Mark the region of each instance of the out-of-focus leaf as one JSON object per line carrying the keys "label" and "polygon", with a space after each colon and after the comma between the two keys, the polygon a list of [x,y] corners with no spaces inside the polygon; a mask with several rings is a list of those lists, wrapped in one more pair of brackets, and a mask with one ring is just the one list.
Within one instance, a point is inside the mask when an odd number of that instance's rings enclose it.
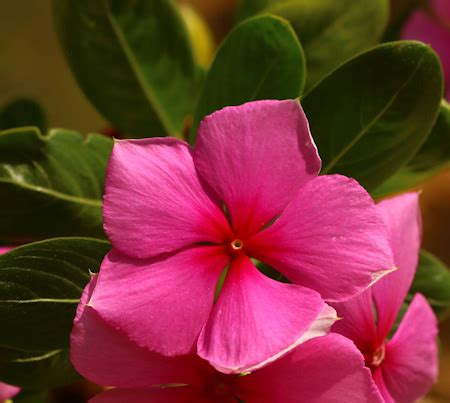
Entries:
{"label": "out-of-focus leaf", "polygon": [[45,352],[67,348],[69,344],[69,336],[76,310],[83,288],[89,281],[91,272],[98,272],[102,259],[110,248],[109,242],[88,238],[58,238],[21,246],[0,257],[0,346],[8,348],[34,352],[38,351]]}
{"label": "out-of-focus leaf", "polygon": [[241,7],[240,18],[245,17],[257,12],[268,12],[285,18],[290,21],[301,42],[305,52],[308,72],[306,88],[309,89],[340,64],[348,59],[378,43],[387,24],[389,11],[389,0],[383,0],[248,0],[244,0]]}
{"label": "out-of-focus leaf", "polygon": [[18,127],[33,126],[38,127],[42,132],[46,132],[47,128],[47,121],[44,110],[42,108],[38,103],[31,99],[27,98],[18,98],[3,106],[0,110],[0,130],[4,130]]}
{"label": "out-of-focus leaf", "polygon": [[200,121],[207,115],[226,106],[237,105],[250,101],[265,99],[287,99],[299,97],[305,81],[305,64],[303,52],[294,32],[288,22],[278,17],[266,16],[260,16],[245,21],[236,27],[230,34],[219,49],[205,82],[194,117],[193,138]]}
{"label": "out-of-focus leaf", "polygon": [[[8,383],[16,385],[22,388],[33,389],[39,389],[55,387],[74,382],[81,379],[70,362],[68,349],[58,350],[43,352],[27,352],[0,347],[0,378]],[[14,403],[18,402],[25,402],[36,403],[40,400],[30,400],[33,398],[37,399],[38,395],[45,396],[46,392],[36,392],[31,390],[22,392],[20,398],[14,398]]]}
{"label": "out-of-focus leaf", "polygon": [[438,316],[442,317],[446,315],[450,308],[450,272],[444,263],[431,253],[421,249],[418,268],[410,291],[410,298],[412,298],[415,293],[420,292],[425,296],[435,312]]}
{"label": "out-of-focus leaf", "polygon": [[54,13],[58,34],[68,62],[79,84],[94,106],[126,137],[147,137],[180,134],[186,117],[193,108],[192,96],[196,89],[196,69],[184,24],[171,0],[53,0]]}
{"label": "out-of-focus leaf", "polygon": [[23,390],[19,395],[14,398],[13,403],[48,403],[48,391],[44,390],[37,390],[39,391],[31,390]]}
{"label": "out-of-focus leaf", "polygon": [[93,134],[85,137],[78,133],[59,129],[50,131],[49,136],[42,136],[36,128],[21,128],[0,132],[0,240],[8,243],[16,241],[23,242],[39,239],[62,236],[84,236],[103,237],[101,210],[106,165],[114,141],[104,136]]}
{"label": "out-of-focus leaf", "polygon": [[418,42],[405,41],[384,44],[358,56],[341,66],[323,80],[303,99],[302,103],[310,124],[311,130],[323,163],[322,174],[339,173],[355,178],[367,189],[372,191],[413,158],[430,133],[438,114],[443,91],[443,82],[440,63],[435,53],[427,46]]}
{"label": "out-of-focus leaf", "polygon": [[440,112],[433,128],[428,138],[413,159],[373,192],[375,197],[380,197],[403,191],[418,185],[434,175],[450,163],[450,105],[443,100],[441,106]]}

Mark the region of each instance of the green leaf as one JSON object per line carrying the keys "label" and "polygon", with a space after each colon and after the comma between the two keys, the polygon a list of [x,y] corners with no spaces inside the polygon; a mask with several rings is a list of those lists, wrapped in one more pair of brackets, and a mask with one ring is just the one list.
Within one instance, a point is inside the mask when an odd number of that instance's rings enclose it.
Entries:
{"label": "green leaf", "polygon": [[419,264],[410,292],[410,298],[412,298],[415,293],[420,292],[425,296],[435,312],[438,316],[443,317],[447,314],[450,308],[450,272],[448,268],[444,263],[431,253],[422,249],[420,253]]}
{"label": "green leaf", "polygon": [[382,197],[407,190],[420,184],[450,164],[450,105],[443,100],[437,120],[428,138],[418,152],[410,162],[398,171],[378,188],[373,193],[375,197]]}
{"label": "green leaf", "polygon": [[21,242],[59,236],[84,236],[103,237],[101,210],[106,165],[112,148],[113,141],[105,136],[93,134],[85,137],[78,133],[59,129],[51,131],[48,136],[42,136],[36,128],[22,128],[0,132],[0,235],[4,242]]}
{"label": "green leaf", "polygon": [[91,272],[97,272],[101,262],[110,247],[109,242],[88,238],[58,238],[22,246],[0,256],[0,346],[27,351],[46,351],[66,348],[69,344],[69,336],[79,299],[84,287],[89,281]]}
{"label": "green leaf", "polygon": [[262,16],[247,20],[237,26],[228,36],[218,51],[205,82],[194,117],[193,132],[194,136],[199,123],[205,116],[225,106],[236,105],[251,101],[263,99],[286,99],[297,98],[301,93],[305,80],[305,64],[303,52],[294,32],[288,22],[278,17],[268,16]]}
{"label": "green leaf", "polygon": [[23,390],[19,395],[14,398],[13,403],[48,403],[48,391],[44,390],[37,390],[39,391],[31,390]]}
{"label": "green leaf", "polygon": [[436,120],[443,91],[443,82],[440,63],[435,53],[427,46],[418,42],[401,41],[381,45],[353,59],[340,67],[328,76],[305,97],[302,103],[310,123],[311,131],[323,162],[322,174],[340,173],[355,178],[367,189],[372,191],[404,165],[416,154],[428,136]]}
{"label": "green leaf", "polygon": [[196,82],[196,69],[184,24],[171,0],[52,0],[57,29],[62,46],[70,66],[79,84],[91,102],[114,126],[126,135],[133,137],[146,137],[168,135],[180,135],[186,116],[190,113],[193,106],[192,99]]}
{"label": "green leaf", "polygon": [[[27,352],[0,347],[0,378],[4,382],[18,386],[22,388],[33,389],[51,388],[75,382],[81,378],[75,370],[72,365],[69,358],[69,349],[57,350],[45,352]],[[36,402],[30,398],[39,392],[29,391],[20,395],[24,402]],[[13,402],[23,401],[17,398]],[[40,392],[42,395],[46,392]],[[29,400],[24,399],[29,397]]]}
{"label": "green leaf", "polygon": [[3,106],[0,112],[0,130],[26,126],[34,126],[39,128],[42,132],[46,132],[47,128],[47,121],[44,110],[42,108],[38,103],[31,99],[27,98],[18,98]]}
{"label": "green leaf", "polygon": [[308,90],[318,82],[327,74],[343,62],[378,43],[388,22],[389,6],[388,0],[283,0],[252,0],[243,2],[241,17],[257,11],[268,12],[285,18],[290,21],[301,42],[305,52],[308,74],[306,86]]}
{"label": "green leaf", "polygon": [[[47,403],[49,402],[48,397],[48,391],[44,390],[37,390],[39,391],[31,390],[22,390],[22,392],[17,396],[13,399],[13,403]],[[5,402],[8,403],[8,401]]]}

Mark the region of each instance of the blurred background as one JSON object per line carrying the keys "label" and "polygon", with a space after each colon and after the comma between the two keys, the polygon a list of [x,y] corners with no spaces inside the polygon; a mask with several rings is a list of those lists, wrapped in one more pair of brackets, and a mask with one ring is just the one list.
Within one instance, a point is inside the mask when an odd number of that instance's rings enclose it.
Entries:
{"label": "blurred background", "polygon": [[[9,101],[20,96],[29,97],[38,101],[46,110],[49,127],[61,127],[77,130],[84,133],[106,131],[111,127],[89,103],[77,85],[67,65],[59,46],[52,21],[50,0],[0,0],[0,108]],[[179,1],[184,17],[189,29],[198,60],[207,65],[213,57],[215,48],[231,27],[237,5],[237,0],[187,0]],[[423,247],[435,254],[450,266],[450,170],[446,170],[424,184],[421,198],[424,227]],[[450,402],[450,319],[441,324],[442,356],[441,363],[440,380],[431,393],[424,401],[429,402]],[[59,389],[53,392],[53,402],[75,403],[87,401],[87,396],[97,391],[96,387],[85,382],[76,385]],[[392,3],[391,26],[387,35],[395,36],[404,22],[413,2],[409,0],[398,0]]]}

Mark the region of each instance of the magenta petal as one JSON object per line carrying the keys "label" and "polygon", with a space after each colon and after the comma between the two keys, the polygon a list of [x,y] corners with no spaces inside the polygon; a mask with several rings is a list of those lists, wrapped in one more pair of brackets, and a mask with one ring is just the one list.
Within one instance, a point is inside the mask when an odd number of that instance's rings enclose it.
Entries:
{"label": "magenta petal", "polygon": [[228,258],[219,247],[199,246],[162,259],[132,259],[113,249],[105,258],[101,268],[97,285],[88,306],[92,307],[110,326],[124,334],[133,342],[140,346],[159,353],[170,356],[189,353],[194,349],[197,338],[210,313],[213,304],[216,285],[219,277],[228,262]]}
{"label": "magenta petal", "polygon": [[229,270],[218,300],[199,338],[198,345],[198,354],[209,362],[218,370],[225,373],[235,373],[249,371],[263,366],[276,359],[308,339],[326,334],[336,318],[335,311],[324,303],[319,294],[309,289],[294,285],[277,282],[261,274],[247,257],[244,256],[233,261]]}
{"label": "magenta petal", "polygon": [[196,168],[228,208],[234,227],[240,236],[244,237],[258,230],[280,213],[302,185],[317,175],[320,169],[321,163],[309,130],[307,119],[299,103],[294,100],[277,101],[276,100],[251,102],[235,107],[227,107],[210,115],[204,119],[199,127],[197,141],[193,154]]}
{"label": "magenta petal", "polygon": [[187,386],[183,386],[179,387],[172,387],[166,388],[141,390],[135,389],[115,389],[109,390],[98,395],[89,401],[89,403],[195,403],[213,403],[213,401],[207,398],[195,388]]}
{"label": "magenta petal", "polygon": [[[440,58],[442,63],[445,82],[448,87],[450,84],[450,19],[448,23],[449,27],[446,27],[437,20],[428,15],[422,11],[415,11],[406,24],[401,34],[402,39],[418,40],[430,45],[436,51]],[[444,0],[448,3],[448,0]]]}
{"label": "magenta petal", "polygon": [[409,403],[415,401],[427,393],[437,379],[438,371],[437,320],[431,308],[424,297],[420,294],[416,294],[392,340],[387,344],[385,361],[381,365],[384,380],[387,388],[396,403]]}
{"label": "magenta petal", "polygon": [[115,248],[130,256],[145,258],[168,252],[203,241],[218,242],[223,241],[223,233],[227,231],[228,225],[224,215],[205,192],[201,186],[194,167],[189,147],[184,142],[171,138],[162,139],[155,138],[151,139],[116,141],[108,164],[106,180],[103,213],[104,227]]}
{"label": "magenta petal", "polygon": [[93,278],[84,291],[77,312],[71,336],[71,360],[78,372],[90,380],[99,384],[122,387],[147,387],[154,385],[168,383],[201,383],[202,362],[194,356],[183,356],[171,358],[140,348],[124,336],[106,324],[91,307],[85,305],[93,291],[97,278]]}
{"label": "magenta petal", "polygon": [[8,252],[14,249],[14,247],[10,246],[0,246],[0,255]]}
{"label": "magenta petal", "polygon": [[371,287],[359,295],[349,300],[338,303],[331,304],[336,310],[340,319],[332,326],[331,331],[338,333],[348,338],[354,342],[361,352],[365,352],[370,353],[374,347],[379,347],[374,345],[377,340],[377,330],[373,313],[373,309]]}
{"label": "magenta petal", "polygon": [[382,371],[380,367],[378,367],[373,373],[373,378],[376,385],[377,385],[378,389],[384,400],[384,403],[396,403],[395,401],[390,394],[388,390],[384,381]]}
{"label": "magenta petal", "polygon": [[18,387],[14,386],[4,383],[0,382],[0,403],[7,400],[12,398],[17,395],[20,391],[21,389]]}
{"label": "magenta petal", "polygon": [[[442,21],[447,22],[445,23],[450,24],[450,2],[447,0],[430,0],[430,2],[432,9],[436,15],[438,17],[442,19]],[[449,29],[450,29],[450,25],[449,24]]]}
{"label": "magenta petal", "polygon": [[366,289],[371,284],[394,267],[392,252],[384,222],[369,194],[354,180],[340,175],[328,175],[318,177],[308,182],[299,192],[296,198],[290,203],[277,221],[267,229],[257,234],[247,242],[247,248],[254,257],[276,268],[293,282],[317,290],[326,301],[341,301],[350,298]]}
{"label": "magenta petal", "polygon": [[316,338],[301,345],[290,354],[263,368],[239,379],[240,397],[247,403],[295,403],[299,402],[318,403],[340,403],[344,402],[373,403],[381,403],[382,400],[375,385],[372,380],[370,372],[364,365],[364,361],[361,354],[351,341],[337,334],[331,334],[324,337]]}
{"label": "magenta petal", "polygon": [[380,202],[378,206],[387,227],[394,255],[394,263],[398,269],[383,278],[374,285],[372,289],[373,296],[377,309],[378,330],[381,340],[386,338],[396,318],[413,280],[417,267],[422,234],[422,228],[418,193],[408,193]]}

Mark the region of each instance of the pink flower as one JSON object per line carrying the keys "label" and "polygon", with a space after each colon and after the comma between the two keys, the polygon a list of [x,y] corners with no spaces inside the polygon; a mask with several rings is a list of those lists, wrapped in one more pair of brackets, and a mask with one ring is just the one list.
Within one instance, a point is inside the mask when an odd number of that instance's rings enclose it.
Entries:
{"label": "pink flower", "polygon": [[20,391],[20,388],[0,382],[0,403],[6,402],[6,400],[10,399],[17,395]]}
{"label": "pink flower", "polygon": [[[414,277],[417,264],[421,238],[421,225],[417,194],[410,193],[381,202],[378,206],[384,217],[390,233],[395,262],[399,269],[381,280],[361,295],[347,302],[334,304],[339,314],[344,319],[337,322],[331,329],[353,340],[365,357],[366,365],[371,368],[374,380],[387,403],[407,403],[415,401],[425,394],[437,378],[438,366],[437,343],[437,320],[425,298],[420,294],[416,294],[393,337],[389,340],[389,335]],[[376,321],[373,312],[373,303],[376,309]]]}
{"label": "pink flower", "polygon": [[0,255],[8,252],[12,250],[13,249],[15,248],[11,246],[0,246]]}
{"label": "pink flower", "polygon": [[423,10],[418,10],[413,13],[405,25],[401,34],[402,39],[406,39],[419,40],[431,45],[440,57],[443,66],[444,78],[446,85],[446,99],[450,101],[450,0],[430,0],[430,10],[427,12]]}
{"label": "pink flower", "polygon": [[[363,290],[393,267],[391,251],[383,221],[369,195],[356,181],[339,175],[317,177],[321,163],[309,131],[307,120],[298,102],[288,101],[260,101],[223,109],[205,118],[199,129],[197,144],[192,150],[186,143],[173,138],[160,138],[116,141],[108,166],[103,212],[104,227],[114,247],[102,263],[97,286],[88,304],[106,322],[141,347],[169,356],[191,353],[197,349],[199,355],[222,372],[245,372],[265,365],[310,338],[325,335],[336,318],[335,313],[323,300],[338,301],[350,297]],[[256,269],[251,258],[256,258],[271,265],[297,285],[281,283],[265,276]],[[219,278],[228,266],[226,277],[215,304],[214,297]]]}
{"label": "pink flower", "polygon": [[[342,336],[334,334],[310,340],[275,362],[246,376],[220,373],[195,354],[186,356],[166,357],[139,347],[124,336],[109,327],[97,314],[94,310],[85,304],[96,283],[95,277],[86,288],[77,312],[74,329],[71,336],[72,359],[79,372],[96,383],[118,387],[101,394],[92,399],[92,403],[108,402],[113,403],[131,402],[136,403],[158,402],[165,403],[200,403],[237,402],[238,397],[247,403],[286,403],[302,401],[310,403],[370,402],[378,403],[382,400],[361,355],[352,342]],[[162,387],[169,384],[173,387]]]}

